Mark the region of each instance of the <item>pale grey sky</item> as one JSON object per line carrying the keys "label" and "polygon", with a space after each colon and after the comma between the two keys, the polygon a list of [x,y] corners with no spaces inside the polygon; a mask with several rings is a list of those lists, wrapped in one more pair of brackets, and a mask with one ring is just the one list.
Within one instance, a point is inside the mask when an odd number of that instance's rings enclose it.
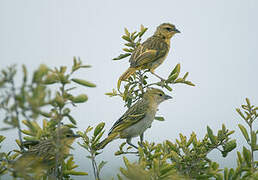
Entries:
{"label": "pale grey sky", "polygon": [[[120,1],[80,0],[73,1],[65,0],[0,0],[0,65],[1,69],[11,64],[25,64],[32,72],[40,63],[44,63],[51,67],[63,65],[71,66],[73,56],[80,56],[84,63],[94,66],[77,74],[79,78],[84,78],[97,84],[97,88],[91,89],[79,89],[89,95],[89,101],[75,109],[73,114],[78,123],[78,130],[83,130],[89,125],[95,125],[104,120],[107,131],[112,125],[125,111],[122,100],[118,98],[109,98],[103,94],[116,86],[117,78],[128,68],[128,60],[112,61],[111,59],[121,53],[123,42],[121,38],[125,26],[131,31],[138,30],[141,23],[149,29],[143,39],[153,34],[157,26],[164,22],[171,22],[182,32],[171,39],[171,50],[166,61],[155,71],[162,76],[167,76],[175,65],[180,62],[183,72],[190,71],[189,79],[195,83],[197,87],[191,87],[184,85],[175,85],[172,92],[173,100],[162,103],[157,114],[165,116],[166,122],[154,122],[152,128],[147,131],[145,136],[148,141],[161,142],[167,139],[174,141],[180,132],[188,137],[194,130],[200,138],[205,134],[207,124],[216,131],[224,122],[227,128],[237,131],[233,137],[237,137],[238,148],[242,149],[244,142],[237,127],[237,123],[242,123],[234,109],[243,103],[245,97],[249,97],[253,103],[258,104],[258,88],[257,81],[258,73],[257,69],[258,65],[258,0],[219,0],[215,1],[199,0],[192,1],[180,0],[169,0],[159,1],[141,0]],[[101,157],[108,162],[102,174],[109,176],[115,175],[123,160],[113,155],[122,141],[118,140],[109,144]],[[86,153],[74,143],[76,160],[81,169],[90,173],[89,180],[92,175],[90,163],[86,157]],[[218,161],[221,165],[232,166],[235,162],[236,152],[231,152],[227,158],[222,158],[218,151],[210,155],[212,159]],[[13,140],[16,135],[16,131],[8,131],[0,134],[9,135],[4,145],[4,150],[8,150],[15,145]]]}

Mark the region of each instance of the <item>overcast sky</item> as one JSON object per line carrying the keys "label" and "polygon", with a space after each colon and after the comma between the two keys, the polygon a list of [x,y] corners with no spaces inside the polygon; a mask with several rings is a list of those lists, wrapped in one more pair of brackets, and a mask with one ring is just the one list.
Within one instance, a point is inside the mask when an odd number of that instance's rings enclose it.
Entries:
{"label": "overcast sky", "polygon": [[[126,109],[121,99],[108,97],[103,94],[115,88],[118,77],[126,70],[129,64],[127,60],[119,61],[110,60],[120,54],[124,42],[121,38],[125,26],[131,31],[138,30],[141,24],[149,28],[143,39],[152,35],[158,25],[165,22],[173,23],[182,32],[171,39],[171,50],[165,62],[156,70],[157,74],[166,77],[177,63],[181,62],[181,71],[190,73],[188,77],[196,86],[177,85],[173,87],[174,91],[170,94],[175,98],[160,105],[158,115],[162,115],[167,119],[163,122],[155,121],[151,129],[146,130],[145,136],[148,141],[161,142],[168,139],[174,142],[180,132],[189,137],[192,131],[196,132],[199,138],[203,137],[206,132],[207,124],[216,131],[220,128],[223,122],[229,129],[237,131],[232,137],[237,137],[238,149],[242,149],[242,145],[246,145],[238,129],[237,124],[242,122],[235,111],[244,101],[245,97],[249,97],[252,103],[258,105],[258,85],[257,81],[258,73],[258,0],[221,0],[213,1],[201,0],[189,1],[181,0],[176,1],[172,0],[156,1],[145,0],[139,1],[135,0],[125,1],[115,0],[111,1],[67,0],[0,0],[0,69],[12,64],[25,64],[31,72],[42,63],[46,64],[50,67],[57,67],[61,65],[72,66],[72,56],[80,56],[84,63],[92,65],[91,69],[82,70],[80,73],[76,74],[78,78],[84,78],[97,84],[97,89],[81,88],[80,92],[88,93],[89,98],[88,102],[79,106],[72,112],[78,123],[78,130],[85,130],[88,125],[95,125],[104,120],[107,131],[117,119],[123,114]],[[101,157],[108,162],[104,169],[103,174],[110,177],[118,171],[118,167],[122,165],[121,159],[113,155],[123,140],[118,140],[109,144]],[[76,161],[80,166],[80,170],[89,172],[91,179],[92,173],[90,163],[86,157],[87,153],[74,143]],[[214,152],[209,156],[224,166],[234,166],[236,154],[234,150],[227,158],[221,158],[220,152]],[[3,146],[3,150],[11,150],[15,145],[16,131],[0,132],[8,137]],[[1,128],[4,122],[0,122]],[[136,143],[136,139],[132,142]]]}

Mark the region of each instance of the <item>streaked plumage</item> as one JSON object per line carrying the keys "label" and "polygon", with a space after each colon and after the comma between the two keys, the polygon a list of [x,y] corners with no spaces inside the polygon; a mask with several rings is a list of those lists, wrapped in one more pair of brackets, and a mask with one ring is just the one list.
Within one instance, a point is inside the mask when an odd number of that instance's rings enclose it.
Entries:
{"label": "streaked plumage", "polygon": [[[21,155],[16,161],[13,165],[13,168],[15,172],[16,176],[27,178],[30,177],[26,174],[29,173],[36,173],[36,172],[40,173],[55,167],[56,159],[57,147],[56,142],[57,136],[56,134],[53,138],[45,140],[29,142],[25,143],[28,148],[28,150]],[[59,151],[59,159],[61,159],[68,155],[70,150],[70,147],[74,141],[80,135],[75,135],[71,129],[65,126],[60,129],[60,143],[62,151]]]}
{"label": "streaked plumage", "polygon": [[127,79],[138,70],[149,69],[151,73],[155,75],[160,78],[160,77],[155,74],[154,71],[160,64],[162,64],[166,57],[169,51],[170,47],[170,40],[176,33],[180,33],[180,31],[176,29],[174,25],[168,23],[164,23],[157,27],[157,28],[156,32],[142,44],[138,46],[132,54],[129,60],[130,64],[130,66],[126,72],[121,75],[118,82],[118,87],[121,82],[121,81],[125,81]]}
{"label": "streaked plumage", "polygon": [[145,94],[143,98],[139,100],[131,107],[125,112],[123,116],[118,119],[110,130],[107,138],[105,139],[98,145],[98,149],[102,149],[103,148],[110,142],[115,139],[119,138],[126,139],[128,144],[134,146],[135,148],[135,146],[131,144],[131,139],[138,136],[142,135],[146,129],[148,129],[151,125],[153,121],[159,104],[165,100],[170,99],[171,97],[167,95],[165,95],[163,91],[158,89],[153,88],[148,90]]}

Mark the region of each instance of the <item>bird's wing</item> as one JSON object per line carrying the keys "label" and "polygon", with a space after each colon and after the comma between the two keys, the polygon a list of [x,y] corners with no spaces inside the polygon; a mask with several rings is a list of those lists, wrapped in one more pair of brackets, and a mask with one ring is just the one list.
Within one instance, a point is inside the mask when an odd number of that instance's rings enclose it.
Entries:
{"label": "bird's wing", "polygon": [[147,101],[141,100],[140,100],[136,103],[125,112],[125,114],[116,121],[111,129],[110,128],[109,134],[111,134],[113,132],[120,132],[132,125],[138,122],[145,117],[147,108],[148,108],[148,104]]}
{"label": "bird's wing", "polygon": [[163,40],[159,38],[155,37],[152,37],[148,39],[141,45],[139,45],[133,53],[129,61],[130,61],[132,67],[137,67],[151,62],[155,61],[161,57],[165,56],[167,53],[169,48],[168,47],[167,43]]}
{"label": "bird's wing", "polygon": [[35,146],[35,145],[39,144],[40,141],[38,140],[26,140],[28,141],[23,141],[22,144],[25,148],[29,149],[31,146]]}

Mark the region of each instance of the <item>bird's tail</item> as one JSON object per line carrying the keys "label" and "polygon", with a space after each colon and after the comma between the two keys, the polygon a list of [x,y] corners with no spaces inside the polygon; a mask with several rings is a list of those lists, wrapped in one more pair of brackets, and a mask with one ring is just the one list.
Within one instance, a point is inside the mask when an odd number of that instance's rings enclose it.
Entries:
{"label": "bird's tail", "polygon": [[135,68],[128,68],[120,77],[118,81],[118,82],[117,86],[119,90],[120,88],[121,81],[125,81],[126,80],[133,74],[134,74],[137,69]]}
{"label": "bird's tail", "polygon": [[117,138],[117,133],[113,133],[115,134],[111,134],[97,145],[96,149],[98,150],[103,149],[106,145],[112,141]]}

